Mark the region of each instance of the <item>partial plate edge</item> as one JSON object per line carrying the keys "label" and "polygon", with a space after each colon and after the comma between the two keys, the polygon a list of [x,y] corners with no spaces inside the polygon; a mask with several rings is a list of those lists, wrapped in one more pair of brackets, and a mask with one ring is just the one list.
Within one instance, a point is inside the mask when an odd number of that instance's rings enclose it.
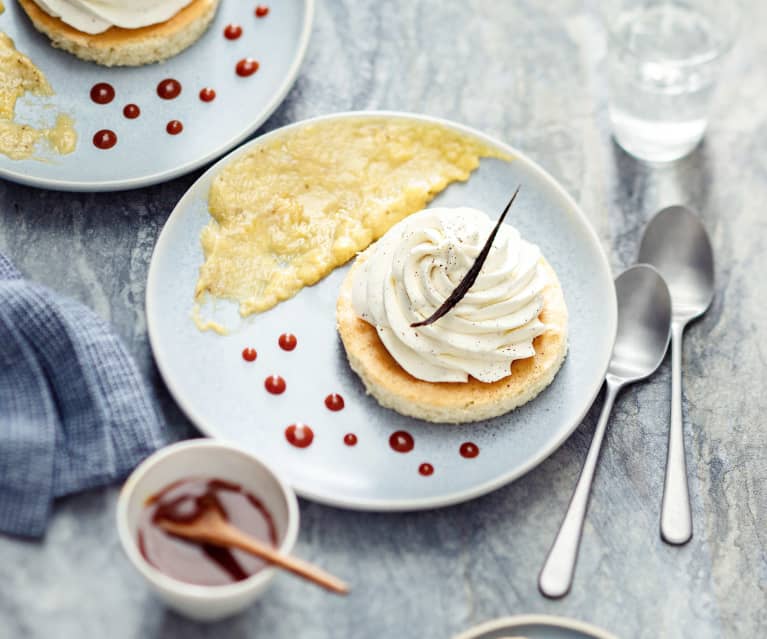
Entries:
{"label": "partial plate edge", "polygon": [[571,630],[591,635],[595,639],[618,639],[618,637],[593,625],[577,620],[558,616],[533,614],[531,615],[519,615],[491,620],[457,635],[452,639],[483,639],[483,635],[491,632],[504,631],[516,632],[522,626],[535,624],[560,629]]}

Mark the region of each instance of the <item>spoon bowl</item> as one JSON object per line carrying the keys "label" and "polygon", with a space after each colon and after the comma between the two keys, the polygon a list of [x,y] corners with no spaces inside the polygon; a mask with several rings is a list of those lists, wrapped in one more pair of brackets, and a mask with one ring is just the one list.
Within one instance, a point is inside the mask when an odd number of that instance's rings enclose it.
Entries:
{"label": "spoon bowl", "polygon": [[668,207],[659,212],[647,226],[640,247],[638,261],[652,265],[657,269],[665,280],[671,294],[674,318],[690,320],[703,314],[710,306],[714,293],[714,263],[713,250],[707,232],[697,216],[688,208],[676,205]]}
{"label": "spoon bowl", "polygon": [[647,266],[633,267],[621,274],[616,281],[616,292],[619,312],[617,334],[612,357],[608,367],[608,374],[620,379],[624,383],[632,383],[649,376],[657,369],[664,357],[668,346],[672,311],[672,304],[668,289],[655,269]]}

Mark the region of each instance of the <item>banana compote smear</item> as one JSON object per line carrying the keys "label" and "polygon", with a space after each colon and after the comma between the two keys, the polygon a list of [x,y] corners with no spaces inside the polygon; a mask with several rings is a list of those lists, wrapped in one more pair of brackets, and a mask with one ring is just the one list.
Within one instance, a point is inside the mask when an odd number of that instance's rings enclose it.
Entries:
{"label": "banana compote smear", "polygon": [[72,119],[67,115],[59,114],[52,128],[38,128],[15,120],[15,109],[18,99],[27,93],[39,96],[51,96],[55,93],[41,70],[25,55],[17,50],[12,39],[4,33],[0,32],[0,152],[13,160],[20,160],[32,158],[37,150],[39,142],[45,140],[52,149],[62,155],[74,152],[77,141],[77,136]]}
{"label": "banana compote smear", "polygon": [[[399,221],[421,209],[452,182],[466,180],[479,165],[480,157],[506,157],[480,140],[441,124],[404,118],[362,117],[321,120],[289,131],[271,139],[235,159],[216,176],[209,191],[209,209],[212,219],[200,235],[206,262],[201,266],[195,296],[200,303],[208,296],[238,301],[242,317],[269,309],[315,283],[359,253]],[[200,329],[217,328],[197,314],[195,321]]]}

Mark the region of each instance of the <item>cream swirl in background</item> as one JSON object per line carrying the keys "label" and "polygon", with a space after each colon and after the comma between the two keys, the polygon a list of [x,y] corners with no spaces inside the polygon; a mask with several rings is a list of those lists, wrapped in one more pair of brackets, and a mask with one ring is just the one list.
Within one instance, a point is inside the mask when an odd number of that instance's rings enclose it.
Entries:
{"label": "cream swirl in background", "polygon": [[506,224],[502,225],[478,278],[465,296],[449,313],[431,325],[414,328],[409,325],[430,316],[455,289],[478,256],[495,224],[484,212],[470,208],[432,208],[409,216],[390,229],[379,241],[370,247],[354,273],[352,300],[356,314],[375,327],[382,342],[394,359],[412,376],[428,382],[466,382],[471,376],[483,382],[493,382],[510,375],[512,361],[535,355],[533,340],[547,329],[538,318],[543,306],[543,291],[547,278],[539,264],[541,253],[537,246],[523,240],[517,230]]}
{"label": "cream swirl in background", "polygon": [[192,2],[192,0],[33,0],[38,6],[51,16],[57,17],[67,24],[80,31],[90,34],[101,33],[114,26],[130,29],[135,29],[166,21]]}

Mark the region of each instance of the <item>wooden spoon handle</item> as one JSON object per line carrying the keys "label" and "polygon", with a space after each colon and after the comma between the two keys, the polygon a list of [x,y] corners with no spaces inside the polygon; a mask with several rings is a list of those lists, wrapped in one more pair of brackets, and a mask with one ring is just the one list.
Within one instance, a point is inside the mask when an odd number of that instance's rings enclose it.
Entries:
{"label": "wooden spoon handle", "polygon": [[275,565],[290,571],[299,576],[315,583],[333,592],[340,594],[347,594],[349,589],[346,583],[316,566],[300,559],[285,554],[244,534],[235,528],[227,525],[218,536],[220,541],[266,560]]}

